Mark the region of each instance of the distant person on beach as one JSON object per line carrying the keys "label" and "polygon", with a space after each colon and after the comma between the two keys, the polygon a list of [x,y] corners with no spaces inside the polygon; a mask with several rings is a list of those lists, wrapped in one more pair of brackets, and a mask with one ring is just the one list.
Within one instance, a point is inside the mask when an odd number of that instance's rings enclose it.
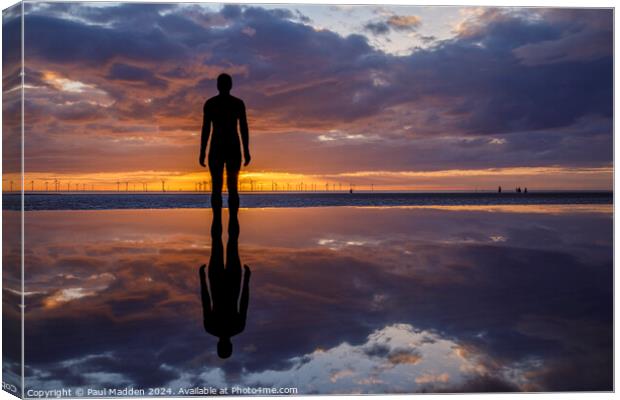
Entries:
{"label": "distant person on beach", "polygon": [[[222,202],[223,175],[225,167],[227,172],[228,204],[230,213],[236,215],[239,207],[238,182],[238,177],[241,166],[241,143],[243,145],[244,166],[249,165],[251,158],[249,148],[249,133],[244,102],[230,94],[232,87],[232,77],[227,74],[220,74],[217,79],[217,87],[219,94],[207,100],[204,105],[199,162],[205,168],[206,148],[211,136],[211,142],[208,157],[208,162],[212,183],[211,203],[214,214],[221,214]],[[241,137],[240,144],[239,133]]]}
{"label": "distant person on beach", "polygon": [[224,265],[224,255],[221,230],[212,229],[212,244],[211,255],[208,267],[208,274],[210,289],[207,283],[205,270],[206,266],[202,265],[199,270],[203,313],[203,321],[204,329],[210,334],[219,338],[217,345],[217,353],[220,358],[225,359],[231,356],[233,349],[231,337],[241,333],[245,329],[249,300],[249,283],[251,272],[248,266],[244,265],[243,279],[238,247],[239,227],[238,221],[235,217],[231,217],[231,222],[226,250],[226,265]]}

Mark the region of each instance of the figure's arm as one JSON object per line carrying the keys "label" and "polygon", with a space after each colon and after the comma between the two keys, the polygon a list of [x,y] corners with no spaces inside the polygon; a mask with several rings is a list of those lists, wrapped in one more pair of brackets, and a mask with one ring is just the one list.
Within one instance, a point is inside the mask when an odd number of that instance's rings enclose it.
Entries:
{"label": "figure's arm", "polygon": [[202,265],[199,270],[201,291],[201,296],[203,312],[204,324],[206,330],[210,322],[210,318],[212,313],[210,296],[206,280],[206,275],[205,273],[206,265]]}
{"label": "figure's arm", "polygon": [[210,134],[211,127],[211,123],[210,116],[206,104],[205,105],[203,111],[203,121],[201,135],[201,140],[200,151],[199,162],[201,166],[205,167],[206,149],[208,142]]}
{"label": "figure's arm", "polygon": [[251,272],[248,266],[244,264],[244,269],[245,271],[243,279],[243,286],[240,301],[240,316],[242,327],[241,325],[241,330],[244,329],[247,316],[247,312],[249,303],[249,283]]}
{"label": "figure's arm", "polygon": [[244,166],[246,166],[250,163],[251,159],[249,148],[249,132],[246,114],[245,106],[243,102],[241,102],[241,110],[239,124],[240,128],[240,132],[243,146],[245,162],[244,161]]}

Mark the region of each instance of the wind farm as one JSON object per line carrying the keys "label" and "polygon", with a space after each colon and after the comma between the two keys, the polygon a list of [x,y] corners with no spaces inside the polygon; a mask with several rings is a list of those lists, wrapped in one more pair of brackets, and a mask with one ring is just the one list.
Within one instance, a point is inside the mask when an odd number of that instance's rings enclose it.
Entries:
{"label": "wind farm", "polygon": [[[212,185],[211,180],[194,181],[192,187],[186,183],[174,185],[169,183],[165,180],[160,180],[158,186],[152,182],[121,180],[120,179],[113,183],[97,183],[74,181],[66,181],[54,178],[47,180],[36,180],[32,179],[25,181],[23,193],[104,193],[167,193],[171,192],[202,193],[211,191]],[[361,185],[341,182],[335,183],[327,182],[323,184],[316,183],[296,182],[260,181],[248,179],[239,181],[239,191],[247,193],[262,192],[297,193],[301,192],[334,193],[350,193],[354,191],[374,192],[376,185],[372,184]],[[3,193],[14,193],[21,192],[21,180],[3,179]],[[391,190],[386,186],[383,190]],[[227,190],[225,183],[223,190]]]}

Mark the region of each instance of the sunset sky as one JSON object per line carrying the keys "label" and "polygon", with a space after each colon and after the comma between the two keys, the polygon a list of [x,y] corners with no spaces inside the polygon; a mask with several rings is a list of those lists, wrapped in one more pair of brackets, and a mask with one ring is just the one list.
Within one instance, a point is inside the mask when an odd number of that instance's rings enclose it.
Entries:
{"label": "sunset sky", "polygon": [[[197,164],[203,101],[216,94],[215,77],[225,71],[235,79],[232,94],[245,100],[249,121],[253,163],[242,171],[241,183],[248,189],[250,179],[267,189],[275,179],[282,188],[304,182],[323,190],[326,183],[381,189],[468,190],[523,186],[533,189],[612,189],[613,164],[613,85],[612,10],[372,6],[355,6],[170,4],[84,3],[27,3],[25,21],[25,149],[26,188],[44,189],[44,181],[52,188],[54,180],[114,191],[119,181],[160,190],[164,178],[168,189],[194,190],[197,182],[208,180],[208,172]],[[19,14],[14,9],[4,12],[5,98],[16,90],[19,55],[7,51],[19,44]],[[15,130],[5,124],[4,151],[15,150]]]}

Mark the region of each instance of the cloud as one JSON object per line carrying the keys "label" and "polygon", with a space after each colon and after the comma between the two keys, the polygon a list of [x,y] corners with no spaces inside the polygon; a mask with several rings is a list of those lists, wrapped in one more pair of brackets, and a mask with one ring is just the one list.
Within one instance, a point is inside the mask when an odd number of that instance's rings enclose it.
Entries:
{"label": "cloud", "polygon": [[165,80],[155,77],[153,73],[150,70],[134,66],[120,63],[114,63],[111,67],[107,78],[111,80],[118,80],[130,83],[140,83],[152,87],[165,89],[167,87],[167,83]]}
{"label": "cloud", "polygon": [[[28,7],[26,34],[28,67],[26,105],[29,121],[37,126],[26,140],[42,146],[27,145],[28,164],[33,171],[146,170],[156,168],[162,170],[195,171],[195,160],[187,155],[196,152],[203,100],[215,93],[215,78],[222,70],[234,74],[234,92],[246,101],[252,133],[257,135],[255,161],[260,169],[299,172],[309,163],[299,161],[311,153],[302,151],[311,146],[322,167],[333,172],[380,169],[419,170],[500,166],[609,166],[612,161],[612,89],[611,10],[475,9],[455,31],[455,36],[432,44],[403,55],[388,54],[372,46],[372,38],[360,34],[340,35],[328,29],[314,29],[294,10],[231,5],[218,9],[188,5],[121,5],[94,7],[85,5],[44,3]],[[421,20],[418,16],[393,14],[371,22],[369,29],[379,33],[398,30],[421,36]],[[42,80],[46,72],[93,89],[89,92],[74,93]],[[19,30],[18,20],[7,20],[5,38],[16,37]],[[487,137],[504,143],[490,147]]]}
{"label": "cloud", "polygon": [[35,59],[43,59],[49,62],[65,64],[78,63],[94,67],[108,62],[117,57],[129,60],[144,61],[163,61],[183,54],[183,47],[167,36],[159,29],[152,27],[146,31],[132,32],[82,24],[75,21],[40,15],[28,15],[26,19],[30,28],[25,31],[25,40],[32,40],[37,37],[37,45],[27,47],[28,55]]}
{"label": "cloud", "polygon": [[548,17],[564,26],[566,31],[559,37],[539,42],[524,45],[514,49],[514,54],[526,65],[532,66],[566,62],[585,62],[607,57],[613,53],[612,33],[611,28],[613,24],[611,21],[612,15],[608,13],[599,13],[594,10],[585,10],[578,17],[574,10],[555,10],[547,13]]}
{"label": "cloud", "polygon": [[411,15],[405,16],[395,15],[387,18],[387,24],[392,28],[396,30],[410,31],[416,29],[421,26],[422,22],[421,18],[419,16]]}
{"label": "cloud", "polygon": [[[420,331],[407,324],[393,324],[372,332],[361,345],[352,345],[344,343],[328,349],[321,349],[293,359],[290,369],[265,371],[251,374],[245,378],[250,384],[285,386],[295,383],[302,393],[309,393],[315,391],[319,393],[394,393],[394,387],[398,393],[409,393],[446,388],[448,383],[464,383],[476,377],[468,372],[476,369],[476,360],[463,358],[456,355],[453,349],[456,344],[431,332]],[[377,347],[377,345],[386,346],[391,354],[398,355],[397,359],[389,358],[386,365],[384,358],[372,356],[366,349]],[[434,376],[425,371],[439,369],[445,371]],[[421,340],[422,336],[426,338],[431,336],[433,340]],[[414,362],[412,354],[418,354]]]}
{"label": "cloud", "polygon": [[411,15],[392,15],[386,19],[368,22],[364,25],[364,29],[375,35],[387,35],[391,30],[398,31],[414,31],[421,26],[422,22],[421,18],[419,16]]}
{"label": "cloud", "polygon": [[422,355],[418,351],[407,349],[400,349],[393,352],[388,355],[388,359],[389,363],[395,366],[403,364],[417,364],[422,361]]}
{"label": "cloud", "polygon": [[443,374],[436,375],[428,374],[424,374],[417,377],[416,378],[416,383],[422,384],[426,383],[439,382],[448,382],[450,377],[448,373],[441,373]]}
{"label": "cloud", "polygon": [[384,35],[390,32],[390,26],[385,22],[381,21],[379,22],[369,22],[364,25],[364,29],[365,29],[376,35]]}

